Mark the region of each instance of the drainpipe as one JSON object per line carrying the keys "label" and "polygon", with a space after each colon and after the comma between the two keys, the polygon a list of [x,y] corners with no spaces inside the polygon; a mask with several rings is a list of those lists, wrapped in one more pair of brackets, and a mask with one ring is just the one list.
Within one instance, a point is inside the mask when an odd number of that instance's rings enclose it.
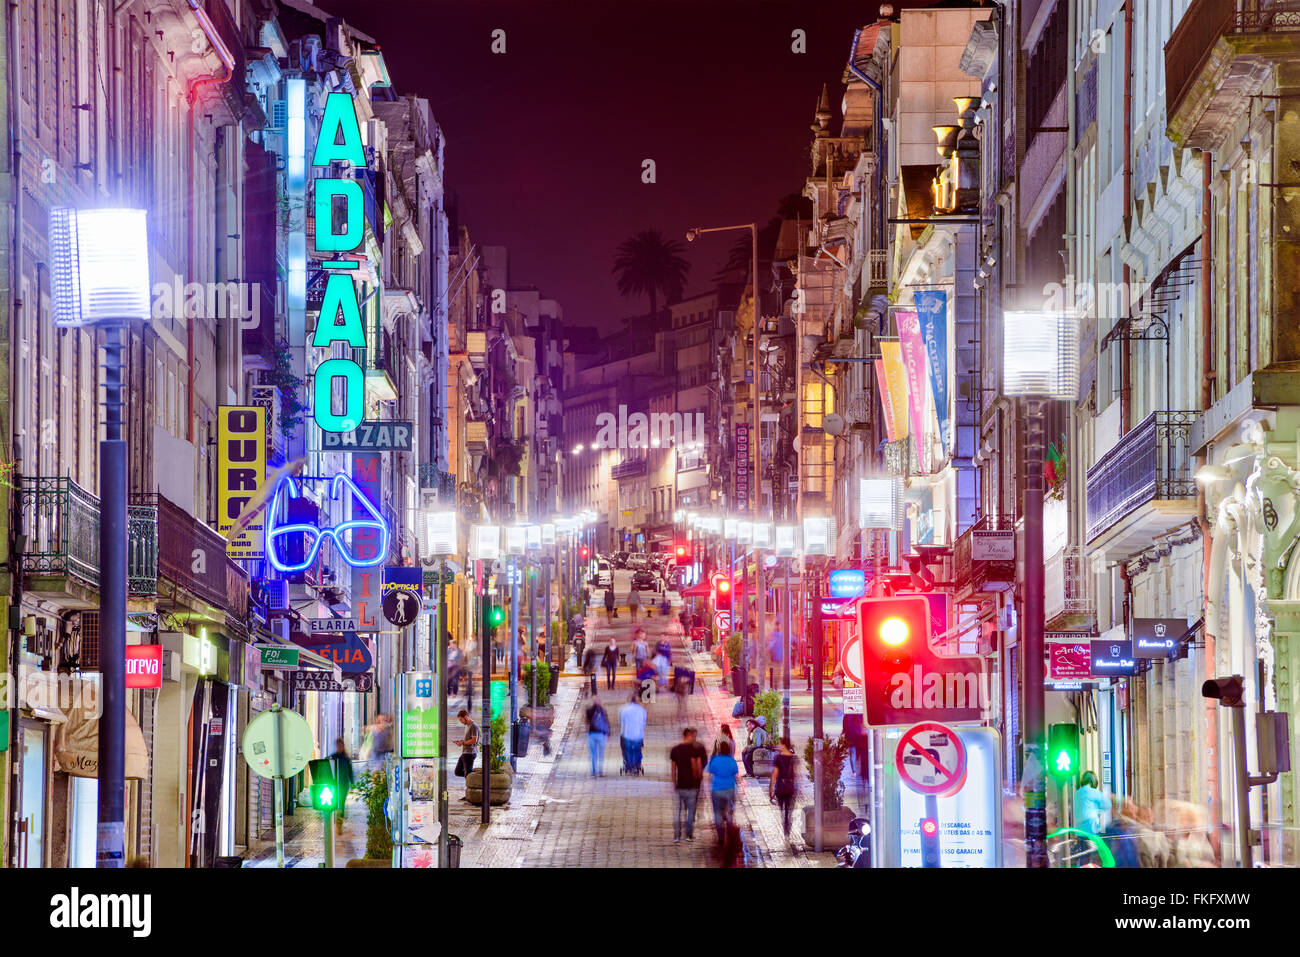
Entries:
{"label": "drainpipe", "polygon": [[[1133,97],[1132,83],[1133,63],[1134,0],[1125,0],[1124,75],[1123,167],[1123,220],[1127,242],[1132,214],[1132,119]],[[1126,328],[1125,335],[1120,341],[1121,351],[1121,436],[1129,431],[1131,422],[1130,343]],[[1123,266],[1123,279],[1126,296],[1130,287],[1130,267],[1126,261]]]}
{"label": "drainpipe", "polygon": [[854,33],[848,64],[848,68],[851,74],[868,85],[873,92],[873,144],[879,156],[877,175],[878,208],[879,212],[875,226],[876,238],[875,249],[885,250],[885,221],[888,214],[886,209],[887,157],[887,148],[883,138],[883,87],[855,65],[855,60],[858,42],[862,30],[858,29]]}
{"label": "drainpipe", "polygon": [[[1213,368],[1212,315],[1214,292],[1211,258],[1212,228],[1212,200],[1211,193],[1213,153],[1205,150],[1202,154],[1201,239],[1201,358],[1200,405],[1203,412],[1213,405],[1213,386],[1215,375]],[[1217,599],[1222,589],[1222,575],[1226,539],[1222,534],[1215,535],[1209,519],[1204,485],[1197,483],[1197,520],[1202,533],[1203,553],[1203,603],[1205,655],[1204,676],[1209,681],[1216,676],[1216,640],[1219,633],[1219,603]],[[1216,820],[1220,801],[1218,766],[1218,732],[1217,701],[1206,698],[1203,703],[1206,752],[1206,795],[1210,804],[1211,820]],[[1203,451],[1196,456],[1198,468],[1208,462],[1208,454]]]}

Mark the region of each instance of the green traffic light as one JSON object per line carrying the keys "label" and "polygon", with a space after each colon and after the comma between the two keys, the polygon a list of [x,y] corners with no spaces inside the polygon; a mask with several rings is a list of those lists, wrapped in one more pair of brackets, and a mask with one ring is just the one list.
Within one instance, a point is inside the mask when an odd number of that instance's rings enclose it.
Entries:
{"label": "green traffic light", "polygon": [[1075,777],[1078,760],[1079,748],[1079,735],[1078,726],[1072,722],[1050,725],[1048,737],[1048,751],[1050,774],[1059,779],[1067,779]]}
{"label": "green traffic light", "polygon": [[1055,762],[1055,767],[1058,773],[1070,773],[1072,766],[1071,756],[1068,752],[1062,751],[1057,754]]}
{"label": "green traffic light", "polygon": [[332,807],[334,802],[333,789],[327,786],[321,789],[320,802],[322,807],[327,808]]}
{"label": "green traffic light", "polygon": [[499,607],[493,606],[489,612],[489,625],[496,626],[502,624],[504,620],[504,611]]}

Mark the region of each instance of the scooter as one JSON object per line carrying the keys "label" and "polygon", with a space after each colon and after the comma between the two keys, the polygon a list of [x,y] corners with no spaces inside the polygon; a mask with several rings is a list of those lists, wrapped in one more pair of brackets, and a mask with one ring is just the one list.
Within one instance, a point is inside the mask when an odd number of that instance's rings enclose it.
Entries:
{"label": "scooter", "polygon": [[845,868],[871,868],[870,853],[870,826],[867,818],[856,817],[851,820],[848,830],[847,843],[836,852],[837,866]]}

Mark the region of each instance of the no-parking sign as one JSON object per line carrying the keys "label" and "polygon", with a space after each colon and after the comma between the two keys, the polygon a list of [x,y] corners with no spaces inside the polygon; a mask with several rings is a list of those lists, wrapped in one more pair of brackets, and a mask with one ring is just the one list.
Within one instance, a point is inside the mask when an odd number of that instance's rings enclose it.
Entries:
{"label": "no-parking sign", "polygon": [[912,790],[919,793],[945,796],[953,794],[960,790],[966,780],[967,758],[964,744],[956,732],[947,726],[936,722],[923,722],[913,726],[903,733],[897,746],[895,764],[901,780]]}

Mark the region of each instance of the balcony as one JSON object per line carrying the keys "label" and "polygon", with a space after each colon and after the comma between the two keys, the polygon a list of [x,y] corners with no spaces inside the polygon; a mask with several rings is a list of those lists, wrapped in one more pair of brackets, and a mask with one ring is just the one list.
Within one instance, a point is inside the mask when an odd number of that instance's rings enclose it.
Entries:
{"label": "balcony", "polygon": [[456,496],[456,479],[453,474],[439,470],[436,463],[420,463],[418,467],[419,485],[420,489],[436,490],[438,501],[454,504]]}
{"label": "balcony", "polygon": [[953,548],[954,577],[957,593],[993,592],[1007,590],[1014,581],[1016,564],[1014,556],[1006,560],[976,559],[974,545],[978,532],[1010,532],[1015,542],[1016,523],[1012,515],[999,515],[982,517],[955,540]]}
{"label": "balcony", "polygon": [[[26,589],[57,597],[70,607],[98,608],[100,511],[100,500],[68,478],[46,477],[25,477],[19,492],[20,525],[28,539],[20,561]],[[156,509],[132,502],[128,507],[128,595],[147,598],[157,593],[157,530]]]}
{"label": "balcony", "polygon": [[1093,593],[1093,577],[1083,550],[1080,546],[1069,546],[1057,552],[1045,562],[1044,612],[1048,629],[1072,631],[1086,627],[1090,629],[1095,623],[1096,603]]}
{"label": "balcony", "polygon": [[162,495],[157,495],[158,525],[158,553],[159,595],[174,605],[193,610],[206,611],[206,606],[217,609],[228,609],[228,594],[226,542],[220,534]]}
{"label": "balcony", "polygon": [[611,478],[615,480],[644,476],[647,472],[647,462],[645,458],[639,458],[624,461],[612,467],[611,472]]}
{"label": "balcony", "polygon": [[393,345],[391,336],[380,327],[373,335],[366,333],[370,343],[361,356],[356,357],[364,369],[367,392],[371,397],[380,401],[396,401],[397,395],[395,382]]}
{"label": "balcony", "polygon": [[1199,414],[1194,411],[1154,412],[1126,435],[1087,472],[1087,538],[1090,550],[1139,548],[1150,544],[1153,538],[1195,517],[1195,486],[1191,466],[1191,429]]}
{"label": "balcony", "polygon": [[1182,147],[1210,151],[1220,146],[1240,115],[1248,110],[1251,98],[1261,92],[1274,64],[1300,62],[1300,1],[1272,2],[1256,0],[1193,0],[1165,47],[1167,131],[1170,139]]}

